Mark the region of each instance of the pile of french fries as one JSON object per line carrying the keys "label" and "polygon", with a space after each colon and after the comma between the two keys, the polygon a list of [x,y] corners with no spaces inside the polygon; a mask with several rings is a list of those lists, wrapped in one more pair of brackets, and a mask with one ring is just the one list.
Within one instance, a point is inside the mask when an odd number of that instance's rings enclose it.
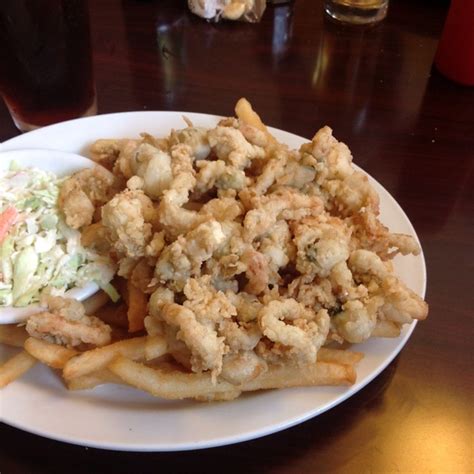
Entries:
{"label": "pile of french fries", "polygon": [[167,347],[165,339],[161,336],[142,336],[119,340],[106,346],[82,352],[28,336],[24,328],[16,325],[2,325],[0,329],[0,343],[19,348],[18,353],[0,365],[0,388],[5,387],[28,371],[38,362],[43,363],[62,375],[66,387],[70,390],[87,390],[106,383],[126,384],[149,393],[159,398],[172,400],[190,398],[203,401],[230,400],[239,396],[242,392],[302,386],[337,385],[349,385],[355,382],[356,376],[355,366],[362,358],[363,354],[346,350],[321,348],[318,354],[318,361],[311,366],[299,367],[295,365],[273,366],[266,372],[254,379],[241,385],[234,385],[224,380],[213,381],[210,374],[200,374],[187,372],[167,357]]}

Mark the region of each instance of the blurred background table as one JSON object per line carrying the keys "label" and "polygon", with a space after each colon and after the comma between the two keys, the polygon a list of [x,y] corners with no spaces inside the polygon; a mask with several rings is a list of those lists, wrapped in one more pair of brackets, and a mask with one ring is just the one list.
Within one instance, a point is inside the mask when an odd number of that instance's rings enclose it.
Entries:
{"label": "blurred background table", "polygon": [[[449,4],[441,1],[391,0],[387,20],[373,28],[355,28],[332,23],[324,18],[321,0],[298,0],[292,3],[268,8],[260,24],[210,24],[188,13],[185,0],[102,0],[89,2],[99,113],[141,110],[181,110],[230,115],[237,97],[246,96],[268,124],[309,138],[325,123],[334,128],[336,137],[349,144],[356,162],[384,185],[403,207],[417,230],[425,252],[428,274],[427,299],[431,307],[429,319],[418,326],[401,355],[376,379],[354,397],[325,414],[296,427],[268,437],[238,445],[187,453],[116,453],[67,445],[37,437],[4,425],[0,426],[0,469],[2,473],[161,472],[359,472],[473,472],[473,407],[474,209],[474,89],[456,85],[440,75],[431,65]],[[2,103],[0,107],[0,141],[19,134]]]}

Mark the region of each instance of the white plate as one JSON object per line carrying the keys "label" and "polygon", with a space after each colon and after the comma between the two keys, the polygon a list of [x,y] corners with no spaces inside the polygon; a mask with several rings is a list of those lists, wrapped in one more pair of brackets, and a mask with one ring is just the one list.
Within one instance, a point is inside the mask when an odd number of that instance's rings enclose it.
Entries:
{"label": "white plate", "polygon": [[[290,427],[322,413],[353,395],[380,373],[394,358],[405,344],[414,328],[414,324],[404,328],[400,337],[395,339],[373,339],[355,348],[367,354],[359,366],[357,383],[351,387],[321,387],[288,389],[249,394],[232,402],[208,404],[189,401],[177,402],[162,401],[127,387],[111,385],[99,387],[92,391],[68,393],[58,378],[47,368],[39,365],[22,378],[1,391],[1,409],[4,422],[30,432],[55,439],[77,444],[108,449],[142,451],[165,451],[198,449],[235,443],[259,437]],[[85,154],[88,145],[96,139],[108,137],[134,137],[143,131],[162,136],[172,128],[181,128],[185,125],[179,112],[131,112],[85,118],[50,126],[15,138],[4,143],[0,149],[41,147]],[[379,183],[370,179],[380,196],[382,221],[394,231],[416,235],[410,221],[397,203]],[[426,280],[425,262],[422,254],[395,259],[396,270],[410,288],[424,297]],[[307,140],[289,133],[271,129],[277,138],[293,147],[297,147]],[[185,113],[195,124],[209,127],[214,125],[219,117],[201,114]]]}
{"label": "white plate", "polygon": [[[53,172],[58,176],[67,176],[81,169],[96,165],[90,160],[78,155],[55,150],[26,149],[7,151],[1,152],[4,148],[0,148],[0,166],[0,170],[5,170],[9,168],[11,162],[14,161],[23,167],[39,167],[44,170]],[[0,307],[0,324],[4,324],[17,323],[25,320],[33,314],[41,311],[45,309],[38,304],[34,304],[24,307]],[[72,288],[66,293],[68,297],[82,301],[96,293],[99,288],[95,283],[92,282],[82,287]]]}

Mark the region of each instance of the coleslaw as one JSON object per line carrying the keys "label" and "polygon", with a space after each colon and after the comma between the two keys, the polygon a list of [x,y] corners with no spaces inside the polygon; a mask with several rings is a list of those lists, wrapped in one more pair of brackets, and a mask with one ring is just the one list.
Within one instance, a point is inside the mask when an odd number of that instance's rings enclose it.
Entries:
{"label": "coleslaw", "polygon": [[39,302],[42,293],[46,291],[54,295],[62,295],[69,289],[76,286],[82,286],[94,280],[114,301],[119,297],[110,282],[114,276],[115,268],[110,260],[81,245],[81,233],[71,228],[64,222],[57,204],[60,186],[66,178],[58,178],[54,173],[35,168],[21,168],[13,161],[8,171],[0,171],[0,306],[24,306]]}

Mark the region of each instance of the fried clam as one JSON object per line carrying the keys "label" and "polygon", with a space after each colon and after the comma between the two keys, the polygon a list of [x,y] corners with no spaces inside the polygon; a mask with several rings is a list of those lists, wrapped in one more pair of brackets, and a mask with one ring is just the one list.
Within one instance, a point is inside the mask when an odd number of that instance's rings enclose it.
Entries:
{"label": "fried clam", "polygon": [[415,319],[425,319],[428,312],[428,306],[425,301],[402,282],[390,271],[385,263],[373,252],[361,249],[352,252],[348,261],[348,265],[353,275],[355,282],[362,284],[367,288],[368,296],[359,300],[348,301],[342,307],[342,311],[332,318],[332,323],[339,335],[349,342],[361,342],[369,338],[376,329],[378,321],[385,321],[397,324],[411,323]]}
{"label": "fried clam", "polygon": [[193,167],[193,162],[192,149],[187,145],[181,143],[172,146],[171,151],[172,162],[171,163],[171,173],[172,177],[170,181],[169,186],[163,193],[163,197],[160,201],[158,212],[158,216],[160,224],[168,237],[172,239],[193,229],[200,223],[206,221],[194,210],[190,210],[183,207],[188,201],[190,193],[196,184],[195,171]]}
{"label": "fried clam", "polygon": [[152,229],[152,221],[154,220],[156,212],[150,198],[141,190],[126,190],[116,195],[102,207],[102,224],[109,230],[112,243],[114,248],[119,255],[123,257],[139,258],[145,256],[147,245],[151,242],[153,234]]}
{"label": "fried clam", "polygon": [[150,312],[156,317],[177,330],[176,339],[182,341],[189,350],[191,355],[190,362],[193,371],[198,372],[210,370],[214,377],[221,373],[224,354],[228,352],[228,347],[225,343],[225,337],[218,335],[218,326],[223,320],[228,319],[237,314],[236,309],[222,292],[217,291],[212,287],[209,275],[196,279],[190,278],[183,289],[186,300],[182,305],[175,303],[169,302],[170,296],[165,290],[161,290],[156,296],[152,295],[150,302]]}
{"label": "fried clam", "polygon": [[248,141],[241,131],[232,127],[224,127],[219,125],[208,132],[208,139],[211,147],[217,158],[238,169],[244,169],[250,166],[253,159],[263,159],[265,156],[265,151],[263,147],[254,144]]}
{"label": "fried clam", "polygon": [[128,140],[122,147],[113,169],[114,173],[127,179],[137,176],[143,180],[143,190],[152,198],[157,198],[161,196],[164,190],[169,188],[172,178],[171,163],[172,159],[169,153],[151,144],[144,140]]}
{"label": "fried clam", "polygon": [[195,163],[198,170],[196,177],[196,186],[194,190],[194,197],[199,198],[214,189],[221,190],[231,189],[238,190],[244,189],[251,181],[246,175],[244,170],[228,164],[223,160],[218,160],[212,161],[202,160]]}
{"label": "fried clam", "polygon": [[123,147],[128,141],[127,139],[99,139],[92,144],[89,149],[89,154],[91,159],[99,164],[112,171],[115,163],[118,158]]}
{"label": "fried clam", "polygon": [[72,299],[59,297],[48,296],[44,299],[49,310],[30,316],[27,321],[26,329],[30,336],[47,341],[51,343],[73,347],[79,346],[83,344],[95,346],[102,346],[111,342],[111,327],[104,323],[99,319],[94,316],[90,316],[86,315],[83,305],[77,301]]}
{"label": "fried clam", "polygon": [[261,167],[255,178],[255,184],[250,188],[258,195],[262,195],[275,188],[288,187],[298,189],[302,189],[308,184],[313,182],[316,176],[315,161],[314,159],[304,155],[303,156],[295,150],[291,150],[286,146],[278,144],[272,147],[267,160]]}
{"label": "fried clam", "polygon": [[296,253],[296,247],[294,244],[288,223],[283,220],[278,220],[268,232],[261,237],[259,251],[268,259],[270,270],[276,273],[279,269],[287,266],[290,262],[294,260]]}
{"label": "fried clam", "polygon": [[318,276],[323,278],[328,276],[335,265],[348,259],[350,252],[350,229],[346,226],[342,220],[334,217],[321,216],[318,218],[304,219],[298,222],[293,225],[294,239],[297,248],[296,255],[296,268],[299,272],[307,277],[313,277]]}
{"label": "fried clam", "polygon": [[235,385],[240,385],[255,379],[268,370],[268,366],[265,360],[260,357],[252,350],[248,350],[237,353],[226,354],[223,359],[223,366],[220,374],[220,378]]}
{"label": "fried clam", "polygon": [[306,217],[319,215],[323,210],[323,202],[316,196],[310,196],[303,194],[295,189],[283,187],[268,195],[262,196],[247,196],[242,193],[239,196],[247,208],[247,212],[245,216],[243,224],[244,228],[244,239],[249,243],[269,232],[279,219],[290,220],[300,220]]}
{"label": "fried clam", "polygon": [[220,223],[213,219],[200,225],[188,233],[179,237],[162,251],[155,267],[155,276],[159,282],[165,283],[168,282],[175,291],[181,291],[189,278],[200,274],[202,263],[211,258],[213,254],[225,241],[225,236]]}
{"label": "fried clam", "polygon": [[169,142],[171,146],[181,144],[189,146],[193,157],[196,160],[205,160],[209,156],[211,149],[208,138],[208,130],[203,127],[196,127],[191,124],[189,126],[183,129],[176,130],[172,130],[169,137]]}
{"label": "fried clam", "polygon": [[270,302],[261,309],[258,314],[258,322],[263,334],[271,341],[279,344],[287,349],[287,355],[302,364],[315,363],[318,350],[325,342],[329,331],[330,323],[329,315],[325,309],[321,309],[317,313],[307,308],[302,304],[291,298],[281,300],[274,300]]}
{"label": "fried clam", "polygon": [[91,224],[93,222],[97,208],[106,203],[119,191],[121,183],[111,172],[100,166],[94,166],[80,171],[67,178],[61,186],[57,204],[64,214],[65,220],[68,225],[74,229],[78,229]]}
{"label": "fried clam", "polygon": [[388,260],[393,258],[398,254],[407,255],[411,254],[415,255],[419,255],[421,249],[415,238],[409,235],[396,233],[391,233],[388,228],[381,223],[373,212],[368,209],[364,208],[352,215],[347,220],[352,229],[352,247],[355,249],[363,249],[373,251],[384,260]]}
{"label": "fried clam", "polygon": [[331,128],[325,126],[317,132],[310,143],[304,144],[300,149],[300,153],[307,157],[309,155],[315,159],[314,166],[316,173],[313,189],[314,193],[323,197],[326,209],[336,216],[347,217],[365,207],[378,215],[379,205],[379,198],[365,174],[352,168],[352,156],[347,146],[333,137]]}
{"label": "fried clam", "polygon": [[307,307],[317,311],[320,309],[325,308],[331,311],[340,306],[337,298],[333,291],[333,287],[329,279],[320,279],[318,278],[312,279],[305,276],[299,276],[292,281],[288,286],[285,296],[296,299],[300,303]]}

